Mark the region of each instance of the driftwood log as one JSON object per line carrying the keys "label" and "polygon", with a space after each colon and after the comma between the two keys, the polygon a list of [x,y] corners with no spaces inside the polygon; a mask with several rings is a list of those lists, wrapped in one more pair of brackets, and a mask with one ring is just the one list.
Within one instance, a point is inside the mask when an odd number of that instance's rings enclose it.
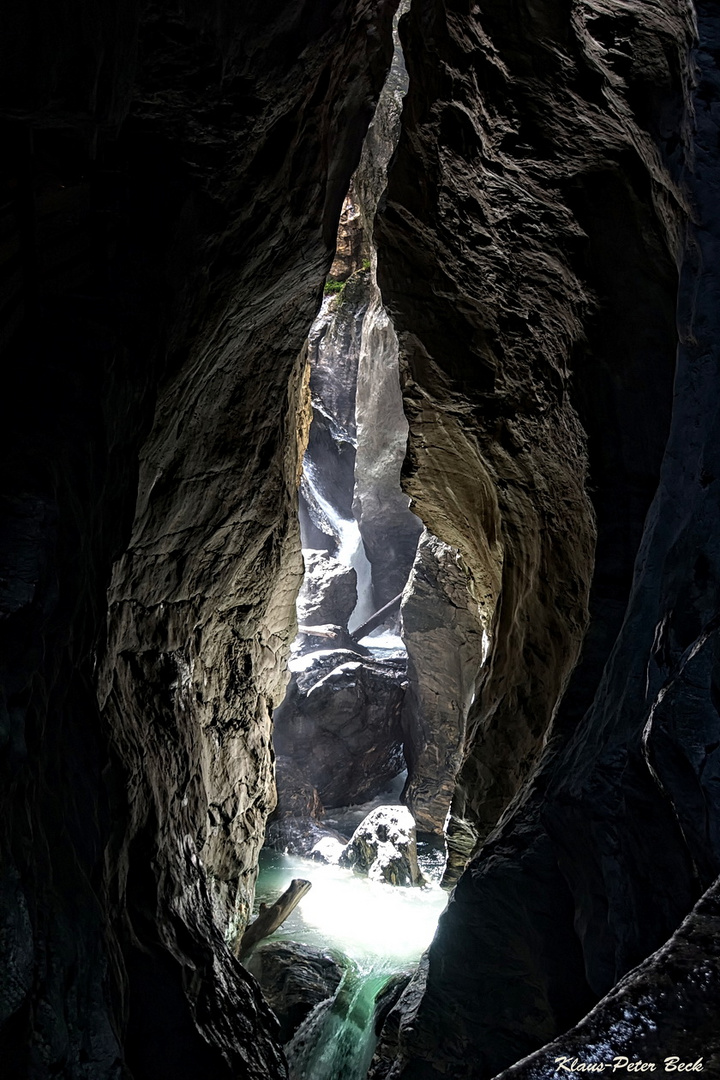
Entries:
{"label": "driftwood log", "polygon": [[354,641],[358,641],[367,634],[369,633],[387,619],[394,609],[399,608],[402,600],[403,593],[401,592],[377,611],[367,620],[352,632],[351,636]]}
{"label": "driftwood log", "polygon": [[293,879],[286,891],[271,905],[261,904],[257,918],[248,926],[240,940],[236,955],[241,958],[259,941],[273,933],[288,917],[303,897],[311,889],[311,882],[303,879]]}

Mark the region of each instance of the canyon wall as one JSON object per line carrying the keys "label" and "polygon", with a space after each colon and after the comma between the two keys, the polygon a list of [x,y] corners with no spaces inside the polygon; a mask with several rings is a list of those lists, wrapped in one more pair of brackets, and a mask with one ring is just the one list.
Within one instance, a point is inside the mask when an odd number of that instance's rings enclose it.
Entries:
{"label": "canyon wall", "polygon": [[[694,41],[694,10],[684,3],[444,3],[416,3],[401,28],[410,77],[401,138],[377,228],[380,286],[398,333],[410,440],[405,486],[432,531],[456,545],[481,581],[489,560],[476,544],[477,527],[503,551],[502,578],[490,659],[480,682],[453,809],[459,835],[484,844],[461,878],[429,952],[428,965],[406,992],[374,1064],[373,1077],[490,1077],[571,1026],[622,977],[664,943],[718,872],[716,617],[718,558],[716,543],[717,205],[718,18],[713,4],[697,4],[699,44]],[[652,1038],[638,1018],[622,1031],[618,1053],[674,1055],[683,1028],[696,1050],[707,1027],[707,994],[686,963],[683,939],[638,971],[636,988],[610,998],[566,1043],[577,1054],[585,1031],[612,1046],[620,1001],[634,1002],[658,1028]],[[714,986],[716,955],[708,945],[715,901],[710,895],[689,928]],[[681,980],[675,1003],[690,1001],[682,1021],[662,995],[669,964]],[[550,1051],[510,1075],[545,1076]],[[431,75],[421,58],[430,51],[437,59]]]}
{"label": "canyon wall", "polygon": [[[81,1078],[285,1077],[275,1020],[229,946],[247,916],[265,818],[274,803],[269,715],[282,694],[300,565],[295,496],[309,417],[304,345],[330,267],[341,209],[391,57],[394,2],[166,4],[80,1],[7,10],[0,48],[0,115],[4,145],[1,266],[4,358],[0,715],[0,1058],[11,1076]],[[718,399],[718,13],[709,0],[415,0],[401,27],[410,84],[385,196],[368,170],[382,301],[397,334],[409,439],[404,488],[432,533],[456,550],[492,650],[483,666],[481,632],[458,683],[471,706],[449,828],[452,877],[472,853],[424,965],[392,1014],[371,1073],[377,1077],[485,1079],[568,1030],[567,1052],[615,1029],[619,1009],[650,1009],[655,1035],[639,1020],[623,1033],[620,1053],[674,1053],[680,1003],[695,1046],[712,1055],[707,1000],[716,984],[717,775]],[[537,1076],[552,1048],[510,1074]]]}
{"label": "canyon wall", "polygon": [[2,1062],[17,1077],[284,1077],[276,1021],[227,944],[247,915],[265,819],[274,802],[269,716],[280,695],[301,567],[295,509],[302,436],[304,344],[332,259],[340,211],[392,54],[393,3],[234,5],[218,0],[209,4],[44,4],[4,11],[0,98],[4,147],[3,260],[4,370],[12,375],[3,398],[4,471],[1,846]]}

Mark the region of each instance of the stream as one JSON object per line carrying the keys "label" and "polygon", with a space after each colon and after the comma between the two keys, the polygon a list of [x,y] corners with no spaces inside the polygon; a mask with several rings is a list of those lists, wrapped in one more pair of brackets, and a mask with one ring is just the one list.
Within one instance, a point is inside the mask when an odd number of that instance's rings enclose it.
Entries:
{"label": "stream", "polygon": [[377,1041],[373,1030],[375,998],[394,974],[412,970],[432,939],[438,919],[447,902],[447,895],[438,885],[445,855],[430,845],[417,844],[421,869],[429,885],[424,888],[406,888],[374,883],[350,870],[271,850],[262,850],[255,903],[274,901],[297,876],[313,882],[311,889],[288,919],[269,940],[289,940],[319,947],[341,957],[347,969],[334,997],[316,1007],[285,1047],[292,1080],[364,1080]]}

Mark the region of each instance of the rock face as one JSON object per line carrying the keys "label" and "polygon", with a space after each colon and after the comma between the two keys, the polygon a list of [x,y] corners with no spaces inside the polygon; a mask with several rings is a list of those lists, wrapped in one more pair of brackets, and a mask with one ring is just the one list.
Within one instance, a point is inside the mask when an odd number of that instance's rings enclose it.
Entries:
{"label": "rock face", "polygon": [[324,807],[335,807],[364,802],[379,793],[404,767],[400,718],[405,686],[405,661],[399,660],[375,661],[347,650],[312,653],[304,670],[293,673],[285,700],[275,712],[275,744],[278,753],[292,761],[294,766],[317,791]]}
{"label": "rock face", "polygon": [[357,602],[357,575],[354,569],[343,564],[323,550],[303,549],[304,571],[303,583],[297,601],[297,623],[314,625],[329,623],[346,627]]}
{"label": "rock face", "polygon": [[341,982],[343,970],[339,963],[328,953],[314,947],[294,942],[271,942],[257,948],[248,962],[248,969],[256,978],[268,1003],[280,1021],[280,1038],[283,1043],[287,1043],[313,1009],[322,1002],[332,997]]}
{"label": "rock face", "polygon": [[[228,944],[248,912],[265,821],[274,801],[270,715],[282,695],[301,562],[295,512],[299,463],[309,424],[305,342],[331,264],[339,215],[390,57],[393,3],[347,0],[309,7],[294,0],[130,5],[71,0],[62,7],[5,4],[0,73],[4,184],[1,261],[3,370],[16,378],[2,396],[3,466],[0,623],[0,1059],[9,1076],[82,1080],[286,1077],[276,1022]],[[482,845],[461,879],[424,964],[388,1016],[373,1074],[413,1080],[484,1080],[568,1030],[567,1049],[610,1033],[627,1055],[674,1054],[679,1012],[685,1045],[717,1069],[708,995],[716,993],[715,886],[720,869],[717,585],[720,581],[718,362],[720,16],[711,0],[479,0],[414,0],[402,32],[409,77],[402,132],[375,228],[381,296],[397,335],[409,436],[404,489],[432,532],[459,551],[491,630],[487,664],[477,664],[448,836],[458,862]],[[338,662],[319,678],[317,701],[337,690],[360,761],[373,754],[389,770],[400,739],[396,720],[367,719],[363,674]],[[334,439],[331,422],[316,428],[351,514],[352,432]],[[309,498],[301,507],[316,548],[336,553],[343,541],[337,522],[312,520]],[[399,706],[400,669],[383,691]],[[346,330],[359,349],[360,324],[353,314]],[[638,1022],[617,1031],[625,1007]],[[579,1033],[582,1014],[603,999]]]}
{"label": "rock face", "polygon": [[467,715],[474,696],[477,676],[486,650],[484,640],[486,634],[479,607],[468,590],[468,576],[458,552],[425,531],[420,540],[412,573],[406,587],[401,608],[402,634],[408,653],[408,689],[403,707],[404,752],[408,767],[408,780],[402,797],[412,812],[419,831],[442,835],[453,796],[456,778],[464,759]]}
{"label": "rock face", "polygon": [[[411,569],[422,524],[408,508],[408,500],[400,488],[400,476],[407,445],[407,427],[398,379],[398,344],[393,326],[383,306],[373,265],[371,269],[367,306],[363,321],[357,372],[356,407],[357,441],[353,509],[372,570],[372,593],[376,611],[403,591]],[[402,98],[407,89],[407,76],[401,50],[397,46],[391,69],[366,139],[354,184],[366,234],[371,238],[377,206],[387,182],[387,166],[399,136]]]}
{"label": "rock face", "polygon": [[404,886],[412,886],[424,884],[418,867],[415,825],[412,815],[406,807],[380,806],[367,815],[359,825],[339,858],[339,865],[354,869],[358,873],[365,874],[374,881]]}
{"label": "rock face", "polygon": [[408,499],[400,489],[400,475],[407,445],[407,423],[404,417],[398,377],[397,339],[389,319],[383,307],[377,287],[373,286],[371,298],[364,321],[358,372],[356,411],[358,430],[353,507],[372,572],[372,592],[375,609],[379,609],[402,592],[411,569],[422,524],[408,509]]}
{"label": "rock face", "polygon": [[281,695],[301,565],[294,516],[303,413],[302,350],[331,261],[341,205],[391,56],[392,4],[351,0],[315,12],[311,21],[296,3],[233,5],[222,0],[178,6],[71,3],[61,13],[9,3],[2,12],[3,209],[3,370],[16,374],[15,392],[3,394],[2,580],[2,776],[0,780],[2,1060],[7,1075],[78,1078],[285,1077],[276,1023],[223,937],[241,921],[253,892],[257,852],[274,798],[269,716]]}
{"label": "rock face", "polygon": [[[358,263],[340,292],[325,296],[321,310],[312,326],[308,341],[308,359],[310,370],[310,387],[313,415],[305,457],[301,491],[303,542],[304,547],[324,547],[336,554],[344,543],[340,522],[353,520],[352,506],[356,445],[356,421],[355,414],[357,373],[363,322],[368,303],[369,274]],[[324,544],[313,539],[313,527],[325,538]]]}
{"label": "rock face", "polygon": [[[453,805],[454,815],[488,840],[460,880],[429,953],[427,975],[398,1026],[392,1064],[378,1062],[378,1077],[488,1078],[570,1027],[624,975],[661,946],[718,872],[716,769],[718,722],[714,685],[718,559],[715,493],[717,449],[717,201],[718,15],[715,5],[698,4],[700,45],[694,49],[686,6],[666,0],[656,5],[591,3],[527,5],[521,20],[509,5],[487,3],[462,12],[434,2],[414,5],[403,30],[410,80],[404,127],[378,229],[380,284],[399,336],[411,442],[406,483],[430,529],[459,548],[474,575],[498,594],[491,653],[468,723],[468,751]],[[617,1036],[621,1054],[677,1054],[668,1004],[643,993],[645,969],[639,968],[638,1007],[657,1031],[639,1022]],[[477,542],[478,535],[503,554],[501,583]],[[715,972],[717,957],[700,936],[697,958]],[[701,994],[695,1016],[699,1046],[707,1020]],[[429,78],[420,52],[438,56],[437,76]],[[541,762],[522,791],[520,784],[547,739]],[[610,1030],[622,993],[600,1020]],[[593,511],[582,490],[588,469]],[[588,616],[582,656],[572,671]]]}
{"label": "rock face", "polygon": [[569,1067],[573,1060],[596,1064],[615,1061],[617,1074],[624,1069],[623,1061],[656,1063],[658,1073],[678,1072],[678,1063],[701,1066],[690,1073],[714,1076],[720,1071],[720,1035],[717,1022],[717,1003],[720,990],[720,890],[717,882],[705,895],[666,944],[618,984],[577,1026],[543,1049],[502,1073],[496,1080],[538,1080],[553,1074],[559,1058],[564,1057]]}

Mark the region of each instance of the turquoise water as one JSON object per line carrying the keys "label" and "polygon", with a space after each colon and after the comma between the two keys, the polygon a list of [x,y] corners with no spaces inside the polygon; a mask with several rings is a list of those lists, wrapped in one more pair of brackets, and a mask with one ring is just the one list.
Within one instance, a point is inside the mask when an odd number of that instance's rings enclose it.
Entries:
{"label": "turquoise water", "polygon": [[[373,1029],[375,998],[394,973],[411,970],[432,939],[439,915],[445,908],[447,895],[434,880],[427,888],[405,888],[375,883],[348,870],[269,850],[261,852],[256,902],[273,902],[295,877],[312,881],[312,889],[270,940],[293,940],[343,954],[348,968],[335,997],[313,1011],[286,1047],[293,1080],[364,1080],[376,1044]],[[424,876],[437,878],[441,866],[436,853],[428,852],[421,860]]]}

